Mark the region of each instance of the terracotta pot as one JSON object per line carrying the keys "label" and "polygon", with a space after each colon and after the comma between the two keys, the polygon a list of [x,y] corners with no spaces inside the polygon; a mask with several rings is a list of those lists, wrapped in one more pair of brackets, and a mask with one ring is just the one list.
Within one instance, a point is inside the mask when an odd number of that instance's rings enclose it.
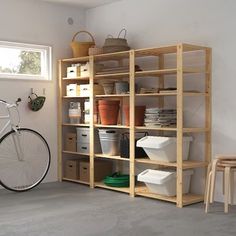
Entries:
{"label": "terracotta pot", "polygon": [[[145,114],[146,106],[135,106],[135,126],[143,126],[144,124],[144,118]],[[129,106],[124,106],[125,121],[125,125],[129,126],[130,125],[130,121],[129,121],[130,119]]]}
{"label": "terracotta pot", "polygon": [[118,121],[119,107],[120,101],[115,101],[103,100],[99,100],[98,105],[99,114],[101,119],[101,124],[104,125],[116,125]]}

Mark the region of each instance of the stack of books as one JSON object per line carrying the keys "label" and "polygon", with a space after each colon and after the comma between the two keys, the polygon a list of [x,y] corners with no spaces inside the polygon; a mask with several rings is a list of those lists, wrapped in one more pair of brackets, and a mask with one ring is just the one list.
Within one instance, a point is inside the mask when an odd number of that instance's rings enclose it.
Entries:
{"label": "stack of books", "polygon": [[176,109],[170,109],[152,108],[147,108],[145,114],[145,126],[165,127],[175,127],[176,125],[176,116],[177,114]]}

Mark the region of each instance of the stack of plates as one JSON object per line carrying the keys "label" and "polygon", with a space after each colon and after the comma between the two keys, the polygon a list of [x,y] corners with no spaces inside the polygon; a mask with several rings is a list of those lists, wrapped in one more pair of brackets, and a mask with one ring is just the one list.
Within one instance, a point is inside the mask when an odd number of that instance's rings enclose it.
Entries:
{"label": "stack of plates", "polygon": [[147,108],[145,114],[145,126],[152,126],[161,127],[176,126],[176,109],[169,109],[151,108]]}

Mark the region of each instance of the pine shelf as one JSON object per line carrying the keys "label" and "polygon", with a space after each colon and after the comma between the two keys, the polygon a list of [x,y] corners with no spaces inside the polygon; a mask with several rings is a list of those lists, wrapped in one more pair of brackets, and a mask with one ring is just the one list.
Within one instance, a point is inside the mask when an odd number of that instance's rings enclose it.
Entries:
{"label": "pine shelf", "polygon": [[84,153],[74,152],[63,150],[62,153],[67,154],[78,155],[83,156],[87,156],[88,158],[89,154]]}
{"label": "pine shelf", "polygon": [[[63,173],[63,165],[64,161],[75,155],[88,158],[90,165],[90,180],[88,184],[84,182],[92,188],[96,187],[130,194],[131,197],[139,196],[166,201],[174,203],[180,208],[187,205],[203,201],[203,196],[195,194],[183,194],[182,185],[183,180],[181,174],[177,175],[177,196],[171,197],[150,193],[145,186],[137,185],[135,179],[136,169],[137,165],[156,165],[157,168],[162,167],[170,167],[174,168],[180,173],[186,169],[205,168],[211,159],[211,72],[211,53],[211,48],[207,47],[182,43],[154,48],[148,48],[140,49],[75,58],[71,58],[59,60],[59,100],[58,135],[59,139],[58,156],[58,166],[59,180],[69,181],[79,183],[83,183],[79,180],[72,180],[64,178]],[[151,160],[147,158],[141,158],[135,159],[135,132],[140,131],[150,131],[150,133],[158,131],[165,134],[169,132],[177,136],[177,158],[176,162],[172,163]],[[165,108],[165,98],[176,96],[177,118],[177,122],[176,126],[161,127],[149,126],[135,126],[135,112],[136,98],[139,98],[138,102],[143,99],[142,103],[144,103],[152,98],[157,100],[157,106],[161,108]],[[99,128],[109,129],[119,129],[123,132],[130,132],[130,158],[123,158],[119,156],[110,156],[94,152],[94,131]],[[95,167],[94,162],[97,159],[105,159],[111,161],[116,164],[116,169],[122,170],[122,165],[129,163],[130,184],[130,188],[116,188],[107,186],[102,182],[94,182],[94,171]],[[123,114],[120,112],[118,125],[108,125],[96,124],[94,121],[94,106],[96,99],[115,99],[120,100],[121,106],[129,103],[130,113],[130,126],[123,125]],[[85,154],[63,150],[64,135],[67,130],[75,130],[76,127],[88,127],[90,131],[90,154]],[[194,99],[203,98],[205,103],[205,119],[203,127],[183,127],[183,123],[184,99],[191,97],[190,101]],[[70,124],[64,121],[65,116],[65,112],[71,99],[86,99],[90,98],[90,120],[89,124]],[[187,134],[200,134],[205,136],[205,151],[204,156],[194,161],[190,160],[188,161],[182,161],[182,137]],[[95,95],[93,84],[100,80],[115,81],[124,80],[129,81],[130,90],[128,94]],[[176,90],[150,94],[135,94],[135,83],[148,83],[151,77],[156,81],[158,88],[166,88],[166,78],[176,79]],[[64,96],[66,93],[66,86],[70,81],[74,83],[89,83],[91,93],[89,97],[70,97]],[[83,77],[69,78],[65,77],[67,67],[75,63],[86,63],[90,62],[90,77]],[[111,61],[119,66],[129,65],[129,71],[118,72],[114,71],[109,73],[95,74],[95,62]],[[200,91],[184,91],[185,85],[184,74],[188,74],[188,78],[196,78],[199,73],[203,78],[204,89]],[[199,58],[204,61],[203,67],[194,66],[188,67],[183,59],[186,52],[194,52],[199,50],[206,55]],[[146,61],[146,57],[155,59],[157,66],[151,70],[135,71],[135,64],[139,62],[139,58]],[[172,68],[166,68],[168,57],[164,56],[171,53],[176,59],[176,65]],[[197,57],[198,53],[193,55]]]}
{"label": "pine shelf", "polygon": [[65,181],[71,182],[78,183],[86,185],[89,185],[89,182],[82,181],[77,179],[72,179],[63,177],[62,180]]}
{"label": "pine shelf", "polygon": [[[156,199],[170,202],[175,203],[177,203],[177,197],[175,196],[168,196],[160,195],[155,193],[151,193],[146,186],[139,186],[135,188],[135,194],[138,196],[146,197]],[[194,194],[188,193],[190,194],[184,194],[183,197],[183,204],[184,206],[189,205],[191,204],[200,202],[204,200],[204,196],[202,195]]]}
{"label": "pine shelf", "polygon": [[97,187],[111,190],[125,193],[130,193],[130,189],[127,187],[111,187],[106,185],[102,182],[95,182],[95,187]]}
{"label": "pine shelf", "polygon": [[95,154],[94,156],[97,158],[104,158],[114,160],[124,161],[128,161],[129,163],[129,158],[123,158],[119,156],[111,156],[103,154]]}
{"label": "pine shelf", "polygon": [[[148,158],[138,158],[134,160],[136,163],[151,164],[164,166],[171,167],[177,167],[177,162],[166,162],[155,160],[151,160]],[[187,160],[189,161],[183,161],[183,169],[199,168],[204,167],[204,169],[207,165],[207,163],[203,161],[191,161]]]}
{"label": "pine shelf", "polygon": [[62,126],[75,127],[89,127],[89,124],[76,124],[66,123],[62,123]]}

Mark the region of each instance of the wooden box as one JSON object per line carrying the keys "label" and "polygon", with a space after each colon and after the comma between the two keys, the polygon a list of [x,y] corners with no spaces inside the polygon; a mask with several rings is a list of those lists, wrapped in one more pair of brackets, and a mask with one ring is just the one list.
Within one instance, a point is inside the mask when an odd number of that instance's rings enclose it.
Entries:
{"label": "wooden box", "polygon": [[65,178],[72,179],[79,179],[79,161],[77,160],[66,160],[65,163]]}
{"label": "wooden box", "polygon": [[[107,175],[111,175],[112,173],[112,162],[104,161],[95,161],[94,170],[94,180],[95,182],[102,181]],[[80,174],[80,180],[82,181],[89,182],[90,178],[90,166],[89,162],[82,161],[81,163],[80,161],[80,171],[79,176]]]}
{"label": "wooden box", "polygon": [[67,151],[76,152],[76,145],[77,147],[76,143],[77,145],[76,141],[77,137],[76,139],[76,133],[68,133],[66,134],[65,145],[65,150]]}

